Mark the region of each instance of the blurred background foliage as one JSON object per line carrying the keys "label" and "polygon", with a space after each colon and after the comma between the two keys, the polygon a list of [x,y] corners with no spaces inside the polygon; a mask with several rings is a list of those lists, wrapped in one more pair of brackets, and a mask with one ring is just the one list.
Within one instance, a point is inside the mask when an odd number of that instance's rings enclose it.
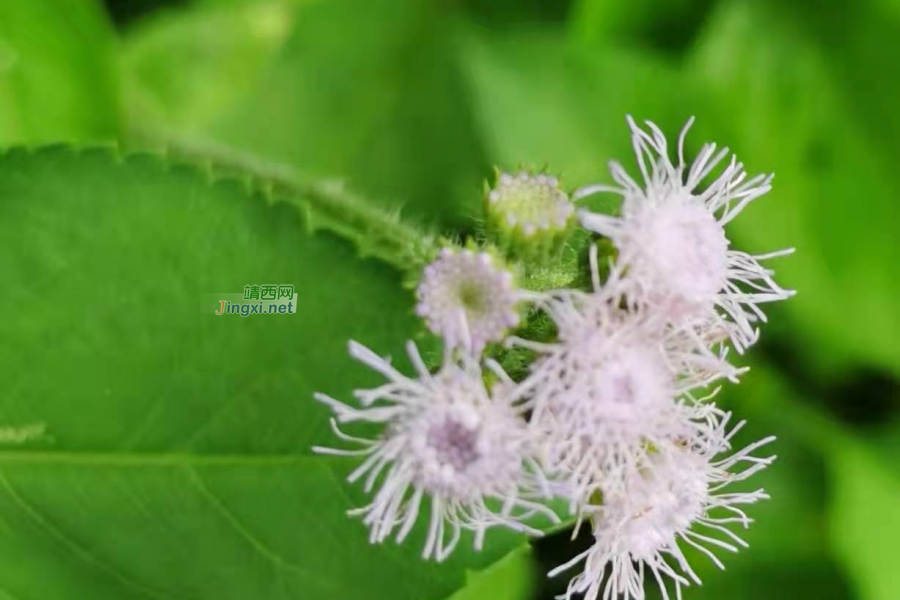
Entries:
{"label": "blurred background foliage", "polygon": [[[307,175],[345,179],[352,187],[432,230],[466,235],[479,214],[481,186],[493,166],[546,165],[571,186],[607,179],[605,162],[616,157],[632,165],[624,115],[653,119],[673,136],[691,114],[698,118],[688,144],[695,150],[706,139],[729,145],[752,172],[776,171],[775,188],[733,223],[732,238],[751,253],[795,245],[797,254],[775,264],[781,284],[800,290],[795,299],[771,308],[761,343],[747,358],[753,368],[741,387],[724,390],[721,400],[750,421],[750,434],[778,434],[779,463],[758,478],[775,498],[754,510],[757,522],[747,537],[753,549],[727,560],[728,574],[701,568],[705,586],[686,592],[695,600],[728,598],[896,600],[900,595],[900,424],[898,316],[898,223],[900,132],[900,3],[895,0],[581,0],[553,2],[498,0],[106,0],[0,0],[0,144],[117,142],[131,149],[163,149],[170,145],[211,157],[238,157],[295,167]],[[540,574],[577,551],[561,533],[537,543],[532,557],[519,553],[501,561],[458,598],[549,599],[560,587]]]}

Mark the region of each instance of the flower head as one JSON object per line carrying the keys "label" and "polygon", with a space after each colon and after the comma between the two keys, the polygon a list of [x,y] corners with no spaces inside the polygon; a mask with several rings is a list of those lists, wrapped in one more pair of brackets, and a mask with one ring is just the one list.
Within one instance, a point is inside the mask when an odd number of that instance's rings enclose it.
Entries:
{"label": "flower head", "polygon": [[[775,457],[758,458],[751,455],[754,450],[774,440],[771,436],[723,458],[717,456],[730,450],[731,439],[744,422],[727,431],[730,414],[689,440],[677,440],[658,447],[646,463],[628,474],[626,485],[621,492],[606,495],[594,518],[595,546],[550,573],[554,575],[584,561],[584,571],[570,582],[565,598],[569,600],[575,594],[584,594],[584,600],[595,600],[601,596],[606,600],[622,595],[626,599],[644,600],[644,572],[650,570],[658,584],[664,598],[669,599],[665,578],[669,579],[676,589],[676,597],[681,598],[680,586],[701,581],[688,563],[680,544],[686,544],[706,555],[720,568],[725,568],[711,547],[735,552],[748,544],[727,526],[738,524],[747,529],[751,521],[741,507],[769,497],[761,490],[746,492],[721,492],[731,483],[745,480],[771,463]],[[742,470],[732,470],[739,465],[745,465]]]}
{"label": "flower head", "polygon": [[[554,520],[555,513],[526,497],[538,493],[539,481],[533,468],[531,440],[520,410],[513,405],[507,380],[488,390],[479,363],[463,352],[458,358],[448,351],[441,369],[432,375],[426,367],[412,342],[406,349],[419,374],[415,379],[404,376],[383,359],[361,345],[351,341],[350,352],[353,357],[385,376],[389,381],[380,387],[354,392],[363,408],[353,408],[321,393],[315,398],[332,408],[339,423],[363,421],[386,424],[383,433],[373,441],[347,436],[332,419],[333,430],[341,439],[363,445],[363,450],[339,450],[317,447],[316,452],[367,457],[349,477],[351,483],[365,476],[365,490],[370,493],[380,481],[380,487],[369,505],[352,511],[370,528],[370,542],[382,542],[397,530],[397,541],[402,541],[412,529],[426,496],[430,498],[430,517],[423,557],[444,560],[456,546],[464,529],[474,531],[476,548],[480,548],[487,528],[500,525],[531,534],[540,533],[524,522],[539,512]],[[498,375],[503,375],[495,363],[490,364]]]}
{"label": "flower head", "polygon": [[445,343],[452,347],[461,347],[475,354],[479,353],[488,342],[502,339],[507,330],[520,322],[516,308],[518,297],[511,272],[497,265],[496,259],[486,252],[477,253],[467,250],[443,249],[436,260],[425,268],[423,277],[417,289],[418,303],[416,307],[417,314],[423,318],[432,332],[443,337]]}
{"label": "flower head", "polygon": [[[538,357],[516,393],[527,397],[532,412],[530,424],[542,437],[542,459],[548,471],[567,480],[572,507],[589,505],[597,494],[607,494],[623,486],[623,475],[642,463],[653,448],[672,439],[692,436],[697,427],[704,427],[716,410],[695,398],[691,392],[722,377],[735,378],[741,371],[730,366],[722,356],[698,349],[693,339],[676,330],[667,329],[650,314],[623,309],[619,275],[614,271],[604,287],[597,284],[593,293],[570,289],[535,296],[535,300],[557,325],[559,339],[553,343],[536,343],[514,337],[508,343],[536,350]],[[592,259],[592,269],[597,280],[596,261]]]}
{"label": "flower head", "polygon": [[728,154],[727,147],[716,152],[716,144],[705,144],[690,168],[684,162],[684,140],[693,120],[689,121],[678,138],[678,166],[670,160],[666,138],[655,124],[647,121],[648,134],[629,117],[633,143],[643,180],[643,186],[631,178],[620,164],[613,162],[610,168],[617,186],[593,185],[578,190],[573,196],[575,200],[599,192],[611,192],[623,196],[620,218],[582,211],[579,218],[586,228],[610,238],[619,250],[619,266],[627,268],[631,299],[649,304],[674,323],[694,327],[699,323],[709,325],[726,333],[739,352],[756,340],[755,323],[766,320],[759,304],[788,298],[794,293],[782,288],[772,279],[773,272],[762,266],[760,261],[791,253],[793,249],[755,256],[731,249],[724,227],[752,201],[770,191],[772,175],[747,178],[747,173],[734,156],[709,185],[702,184]]}

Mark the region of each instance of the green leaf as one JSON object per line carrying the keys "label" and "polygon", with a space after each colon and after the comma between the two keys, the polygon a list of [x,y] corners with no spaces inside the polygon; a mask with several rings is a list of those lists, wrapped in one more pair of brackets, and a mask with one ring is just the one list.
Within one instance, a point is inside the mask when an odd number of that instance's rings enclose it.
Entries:
{"label": "green leaf", "polygon": [[[8,281],[0,305],[19,314],[6,330],[2,357],[21,374],[9,383],[9,418],[46,421],[61,445],[78,449],[243,449],[261,452],[306,452],[325,424],[322,418],[309,420],[311,392],[341,381],[345,392],[356,382],[344,348],[349,337],[388,353],[400,352],[402,341],[414,332],[410,294],[400,289],[398,273],[377,263],[357,261],[351,246],[328,235],[308,236],[297,210],[284,204],[267,207],[262,197],[248,198],[243,186],[235,182],[210,183],[192,169],[166,166],[157,159],[136,157],[116,165],[108,152],[73,153],[60,148],[30,156],[16,150],[3,160],[0,187],[4,251],[0,260]],[[203,319],[204,294],[237,293],[254,281],[295,284],[302,298],[296,318],[250,319],[213,318],[211,302]],[[37,361],[53,368],[53,377],[35,379],[24,366]],[[79,407],[62,422],[51,414],[65,407]],[[101,418],[112,405],[118,406],[116,414]]]}
{"label": "green leaf", "polygon": [[227,114],[258,85],[263,72],[276,57],[293,25],[294,5],[283,0],[250,3],[230,3],[226,5],[165,12],[154,15],[129,30],[122,58],[124,86],[128,94],[126,100],[137,126],[147,128],[155,123],[187,133],[200,132],[214,120]]}
{"label": "green leaf", "polygon": [[629,2],[617,2],[610,0],[577,0],[573,5],[570,18],[570,36],[576,43],[592,46],[596,46],[636,39],[669,48],[679,48],[688,42],[694,31],[694,25],[702,20],[703,15],[709,0],[636,0]]}
{"label": "green leaf", "polygon": [[[523,164],[545,165],[553,172],[561,171],[566,185],[573,186],[596,182],[607,177],[605,162],[614,157],[626,158],[632,153],[624,115],[631,113],[638,117],[654,117],[663,124],[679,122],[677,110],[681,96],[671,68],[641,53],[618,49],[589,52],[566,45],[563,30],[526,30],[506,32],[488,37],[471,27],[464,43],[466,65],[471,77],[476,109],[491,159],[509,170]],[[645,93],[656,86],[667,88],[667,95]]]}
{"label": "green leaf", "polygon": [[898,315],[894,305],[896,282],[892,272],[897,253],[893,228],[896,221],[895,199],[900,187],[888,159],[875,152],[853,112],[847,106],[826,65],[828,60],[797,19],[771,5],[764,12],[758,4],[729,0],[713,16],[686,67],[695,85],[699,136],[729,144],[752,172],[776,171],[773,191],[749,207],[733,224],[733,231],[741,247],[753,252],[766,252],[793,245],[798,249],[794,256],[771,263],[781,284],[798,290],[798,295],[772,311],[790,316],[803,340],[803,360],[812,362],[823,372],[849,362],[873,364],[900,373],[900,349],[893,337]]}
{"label": "green leaf", "polygon": [[897,541],[900,537],[900,481],[885,470],[860,441],[847,438],[844,443],[834,445],[830,464],[834,480],[832,497],[831,534],[836,551],[843,561],[863,600],[890,600],[896,598],[900,590],[895,570]]}
{"label": "green leaf", "polygon": [[[265,69],[257,85],[230,110],[207,123],[192,124],[190,136],[176,129],[174,122],[146,127],[140,115],[132,115],[132,127],[151,142],[188,137],[188,142],[213,142],[269,161],[289,165],[316,176],[348,178],[355,189],[429,223],[462,224],[480,206],[482,178],[489,173],[464,94],[463,79],[455,59],[452,34],[454,14],[450,6],[425,0],[392,0],[375,4],[361,0],[340,0],[302,5],[296,12],[296,24],[276,60]],[[183,60],[194,63],[186,71],[209,70],[194,54],[185,57],[159,53],[140,63],[157,74],[152,79],[129,76],[128,80],[150,88],[139,92],[142,97],[165,97],[172,72],[185,70]],[[166,111],[183,116],[199,112],[175,106]],[[213,39],[208,43],[217,48],[223,42]],[[237,47],[248,47],[250,41],[237,42]],[[187,101],[180,95],[170,100]]]}
{"label": "green leaf", "polygon": [[[349,337],[401,359],[402,342],[419,331],[409,292],[401,288],[399,273],[379,263],[358,259],[351,245],[327,233],[310,234],[295,206],[275,203],[235,181],[212,181],[193,168],[173,166],[151,156],[118,159],[108,151],[74,152],[62,147],[33,152],[11,151],[0,159],[0,267],[5,277],[0,306],[9,315],[0,346],[5,375],[0,393],[0,422],[26,431],[27,424],[41,424],[32,436],[4,435],[0,463],[0,587],[7,596],[73,600],[303,598],[340,599],[364,595],[391,600],[442,599],[464,585],[466,569],[486,567],[521,542],[517,534],[490,533],[486,552],[475,556],[467,539],[446,564],[423,563],[419,558],[425,533],[420,527],[403,546],[370,547],[364,525],[344,515],[346,509],[364,504],[365,494],[342,481],[350,463],[311,455],[313,443],[335,444],[327,425],[328,411],[311,400],[315,390],[346,398],[354,387],[375,384],[379,379],[345,355]],[[299,297],[297,314],[288,316],[216,316],[205,294],[238,292],[251,283],[294,284]]]}
{"label": "green leaf", "polygon": [[466,586],[451,596],[448,600],[530,600],[534,591],[534,581],[536,577],[532,547],[525,545],[514,550],[490,567],[481,572],[470,573]]}
{"label": "green leaf", "polygon": [[[848,114],[852,116],[870,147],[866,149],[869,159],[891,168],[891,156],[900,150],[900,123],[894,117],[896,100],[900,95],[900,63],[896,59],[896,46],[892,42],[900,33],[900,13],[895,12],[900,4],[894,0],[853,3],[832,3],[827,10],[820,10],[815,0],[805,0],[790,7],[789,17],[801,25],[822,53],[825,65]],[[837,38],[841,39],[840,45],[832,42]]]}
{"label": "green leaf", "polygon": [[70,1],[66,0],[0,0],[0,144],[114,139],[117,135],[118,123],[117,85],[114,66],[114,41],[111,28],[98,4],[93,0]]}

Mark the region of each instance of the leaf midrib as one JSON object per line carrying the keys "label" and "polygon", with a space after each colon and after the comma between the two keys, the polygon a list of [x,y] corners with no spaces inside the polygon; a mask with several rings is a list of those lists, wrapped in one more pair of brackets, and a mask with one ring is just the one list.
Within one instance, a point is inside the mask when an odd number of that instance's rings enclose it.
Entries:
{"label": "leaf midrib", "polygon": [[213,454],[143,452],[75,452],[71,451],[51,452],[8,451],[0,453],[0,466],[21,464],[23,465],[58,464],[85,466],[157,467],[224,466],[280,467],[287,466],[302,466],[333,463],[336,467],[338,462],[328,458],[305,455],[275,454],[267,455]]}

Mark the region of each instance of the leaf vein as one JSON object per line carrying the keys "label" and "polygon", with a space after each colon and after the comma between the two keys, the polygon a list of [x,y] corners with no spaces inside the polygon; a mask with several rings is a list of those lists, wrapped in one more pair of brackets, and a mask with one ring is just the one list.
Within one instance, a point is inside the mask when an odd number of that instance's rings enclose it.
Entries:
{"label": "leaf vein", "polygon": [[[147,586],[131,578],[110,564],[98,557],[62,531],[58,526],[51,523],[49,519],[42,515],[39,510],[18,493],[4,473],[0,472],[0,485],[7,493],[17,507],[30,519],[58,543],[100,572],[111,578],[127,588],[134,590],[147,597],[163,600],[170,600],[178,597]],[[185,597],[180,597],[184,600],[189,600]]]}
{"label": "leaf vein", "polygon": [[313,573],[299,565],[290,561],[262,541],[246,526],[238,518],[224,503],[222,499],[212,490],[206,486],[196,469],[189,465],[185,469],[191,482],[200,493],[210,504],[221,518],[255,551],[275,566],[279,570],[294,572],[304,577],[307,581],[314,580],[324,588],[340,593],[339,589],[328,581],[315,577]]}

